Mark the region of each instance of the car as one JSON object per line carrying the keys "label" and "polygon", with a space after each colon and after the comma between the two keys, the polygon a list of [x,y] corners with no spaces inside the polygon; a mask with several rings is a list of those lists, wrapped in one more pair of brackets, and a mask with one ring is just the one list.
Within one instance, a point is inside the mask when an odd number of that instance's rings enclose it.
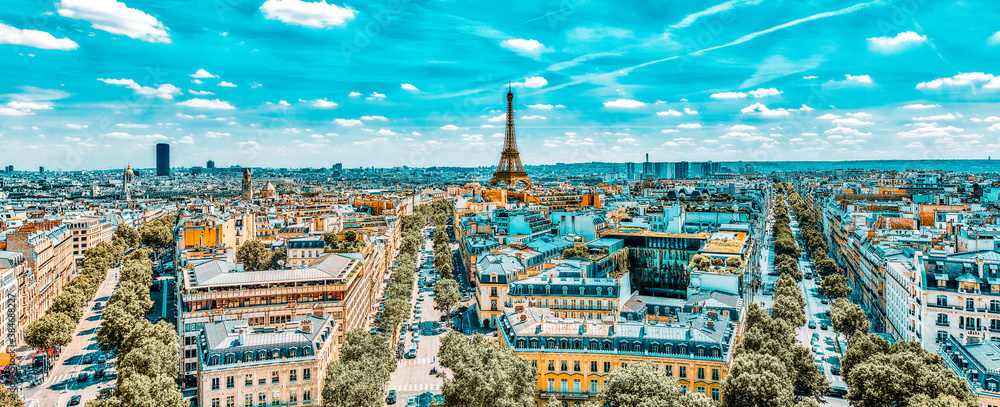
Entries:
{"label": "car", "polygon": [[88,380],[89,376],[89,374],[85,372],[78,374],[77,381],[80,382],[84,382]]}
{"label": "car", "polygon": [[[418,301],[424,301],[425,297],[422,295],[420,295],[417,300]],[[429,287],[429,284],[428,285]]]}
{"label": "car", "polygon": [[825,323],[820,325],[821,330],[828,330],[829,327]]}
{"label": "car", "polygon": [[101,303],[99,302],[95,302],[93,306],[93,309],[96,310],[100,310],[101,308]]}
{"label": "car", "polygon": [[829,300],[825,298],[824,297],[821,301],[821,303],[825,305],[828,304],[829,304]]}
{"label": "car", "polygon": [[85,364],[89,364],[93,363],[93,356],[88,354],[83,357],[83,363]]}
{"label": "car", "polygon": [[416,351],[412,349],[403,356],[407,359],[412,359],[416,358]]}
{"label": "car", "polygon": [[397,396],[396,395],[396,391],[394,390],[390,390],[386,399],[386,404],[387,404],[391,405],[396,403]]}
{"label": "car", "polygon": [[98,358],[98,362],[96,363],[102,364],[107,362],[107,357],[104,355],[100,355]]}
{"label": "car", "polygon": [[105,374],[104,370],[99,370],[94,373],[94,377],[95,379],[99,379],[103,378]]}
{"label": "car", "polygon": [[816,325],[815,321],[809,321],[808,325],[809,329],[816,329],[817,326]]}
{"label": "car", "polygon": [[838,366],[831,366],[831,374],[839,376],[841,373],[840,367]]}
{"label": "car", "polygon": [[81,396],[79,395],[75,395],[70,398],[70,399],[67,405],[71,406],[78,405],[80,404],[81,400]]}
{"label": "car", "polygon": [[416,398],[409,398],[408,402],[407,403],[407,407],[415,407],[417,406],[417,402]]}

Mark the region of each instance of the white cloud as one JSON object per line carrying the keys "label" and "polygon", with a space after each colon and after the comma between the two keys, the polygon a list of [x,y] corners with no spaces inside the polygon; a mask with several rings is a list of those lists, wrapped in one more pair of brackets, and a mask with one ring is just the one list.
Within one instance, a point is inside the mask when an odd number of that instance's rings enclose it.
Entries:
{"label": "white cloud", "polygon": [[290,103],[284,100],[280,100],[277,104],[277,105],[286,107],[291,105],[290,104]]}
{"label": "white cloud", "polygon": [[769,96],[774,96],[782,94],[783,92],[778,90],[775,88],[760,88],[749,92],[750,96],[757,98],[761,98]]}
{"label": "white cloud", "polygon": [[365,99],[370,101],[378,99],[384,99],[387,95],[376,92],[372,92],[372,94],[368,97]]}
{"label": "white cloud", "polygon": [[687,129],[693,129],[700,128],[703,126],[699,123],[684,123],[677,126],[678,128]]}
{"label": "white cloud", "polygon": [[334,123],[345,127],[349,127],[360,126],[364,124],[361,120],[353,119],[345,119],[339,118],[334,120]]}
{"label": "white cloud", "polygon": [[48,32],[26,29],[22,30],[0,22],[0,44],[7,44],[52,50],[74,50],[78,48],[78,44],[67,38],[56,38]]}
{"label": "white cloud", "polygon": [[523,55],[536,57],[545,51],[545,46],[537,40],[531,39],[523,39],[518,38],[514,39],[508,39],[500,43],[500,46],[506,48]]}
{"label": "white cloud", "polygon": [[970,121],[975,122],[984,122],[982,121],[989,122],[1000,122],[1000,117],[996,116],[990,116],[984,119],[978,117],[970,118]]}
{"label": "white cloud", "polygon": [[758,115],[764,117],[773,117],[786,116],[790,115],[790,111],[796,110],[794,109],[788,110],[783,108],[775,109],[770,109],[766,106],[758,102],[751,105],[740,110],[742,114]]}
{"label": "white cloud", "polygon": [[872,134],[869,132],[862,132],[858,130],[851,128],[840,126],[827,130],[823,133],[828,134],[848,135],[855,136],[869,136]]}
{"label": "white cloud", "polygon": [[914,121],[922,121],[927,122],[931,121],[950,120],[955,120],[956,116],[950,113],[946,114],[936,115],[921,117],[915,117],[911,119]]}
{"label": "white cloud", "polygon": [[228,81],[221,81],[218,85],[218,86],[223,87],[229,87],[234,88],[238,86]]}
{"label": "white cloud", "polygon": [[561,108],[566,107],[560,104],[558,105],[544,104],[532,104],[534,105],[529,105],[526,107],[530,108],[548,110],[555,108]]}
{"label": "white cloud", "polygon": [[118,123],[117,122],[116,127],[125,128],[148,128],[149,126],[148,124],[126,123]]}
{"label": "white cloud", "polygon": [[374,134],[379,135],[384,135],[386,136],[397,135],[398,133],[392,131],[387,129],[380,129]]}
{"label": "white cloud", "polygon": [[543,77],[539,76],[533,77],[528,77],[522,82],[514,82],[509,85],[516,87],[537,88],[542,87],[548,84],[547,80]]}
{"label": "white cloud", "polygon": [[357,97],[361,96],[361,93],[355,91],[351,91],[348,96],[351,97]]}
{"label": "white cloud", "polygon": [[754,126],[742,124],[737,124],[739,125],[734,125],[728,128],[729,130],[740,131],[749,131],[758,129]]}
{"label": "white cloud", "polygon": [[845,82],[849,82],[863,84],[872,84],[873,82],[872,78],[868,75],[857,75],[845,74]]}
{"label": "white cloud", "polygon": [[924,109],[937,108],[941,106],[937,104],[909,104],[904,106],[903,107],[903,108],[908,109]]}
{"label": "white cloud", "polygon": [[229,103],[218,99],[209,100],[207,99],[194,98],[183,102],[176,103],[176,105],[181,106],[196,108],[208,109],[231,110],[236,108]]}
{"label": "white cloud", "polygon": [[864,121],[853,117],[851,118],[844,118],[832,119],[832,123],[840,125],[849,126],[855,126],[870,125],[874,122]]}
{"label": "white cloud", "polygon": [[193,137],[189,136],[185,136],[180,139],[176,141],[176,143],[185,144],[194,144],[195,141],[194,141]]}
{"label": "white cloud", "polygon": [[388,138],[380,137],[379,138],[375,138],[367,140],[361,141],[356,141],[352,144],[358,145],[365,146],[373,146],[383,144],[388,142]]}
{"label": "white cloud", "polygon": [[324,98],[325,99],[318,99],[311,102],[311,105],[316,108],[333,108],[338,106],[338,104],[334,102],[328,100]]}
{"label": "white cloud", "polygon": [[720,93],[711,94],[709,98],[716,99],[742,99],[748,96],[746,93],[740,92],[724,92]]}
{"label": "white cloud", "polygon": [[968,87],[975,88],[977,85],[985,83],[982,88],[987,89],[1000,88],[1000,78],[993,75],[980,72],[972,72],[968,73],[960,73],[951,77],[934,79],[933,81],[917,83],[916,89],[937,89],[949,87]]}
{"label": "white cloud", "polygon": [[360,119],[364,121],[385,121],[389,120],[386,117],[382,116],[362,116]]}
{"label": "white cloud", "polygon": [[189,89],[188,93],[195,95],[214,95],[214,93],[209,91]]}
{"label": "white cloud", "polygon": [[953,126],[939,126],[935,123],[914,123],[915,128],[904,132],[897,132],[897,135],[904,138],[920,138],[924,137],[935,138],[949,138],[954,137],[958,134],[964,132],[964,129]]}
{"label": "white cloud", "polygon": [[667,134],[672,133],[677,133],[680,131],[676,129],[664,129],[660,131],[662,132],[661,133]]}
{"label": "white cloud", "polygon": [[214,138],[227,137],[231,135],[230,133],[224,132],[219,132],[210,131],[206,132],[205,137],[210,138]]}
{"label": "white cloud", "polygon": [[502,122],[506,120],[506,113],[497,116],[488,118],[487,121],[490,122]]}
{"label": "white cloud", "polygon": [[193,79],[192,82],[192,83],[200,85],[204,83],[202,80],[197,79]]}
{"label": "white cloud", "polygon": [[988,38],[987,43],[991,45],[996,45],[1000,44],[1000,31],[998,31]]}
{"label": "white cloud", "polygon": [[842,117],[839,115],[834,114],[830,113],[828,113],[817,117],[817,119],[821,119],[828,120],[836,119]]}
{"label": "white cloud", "polygon": [[154,17],[134,8],[130,8],[123,3],[115,0],[63,0],[56,4],[59,16],[89,22],[93,28],[115,34],[124,35],[131,38],[154,43],[171,43],[166,27]]}
{"label": "white cloud", "polygon": [[137,95],[154,96],[165,99],[173,99],[173,95],[182,93],[179,88],[171,84],[153,85],[157,87],[148,87],[140,85],[131,79],[111,79],[99,78],[98,80],[110,85],[123,86],[133,90]]}
{"label": "white cloud", "polygon": [[405,90],[414,91],[419,91],[419,89],[413,85],[408,83],[403,83],[405,84],[401,84],[401,88]]}
{"label": "white cloud", "polygon": [[804,80],[808,80],[817,79],[818,77],[814,75],[811,75],[807,76],[803,76],[802,79]]}
{"label": "white cloud", "polygon": [[1000,131],[1000,123],[996,123],[987,128],[990,131]]}
{"label": "white cloud", "polygon": [[684,108],[684,112],[689,115],[697,115],[699,114],[697,110],[695,110],[688,108]]}
{"label": "white cloud", "polygon": [[83,125],[70,123],[66,123],[68,124],[65,124],[65,127],[70,129],[74,129],[78,130],[88,128],[88,125]]}
{"label": "white cloud", "polygon": [[110,133],[104,134],[104,137],[115,138],[115,139],[136,140],[151,141],[160,140],[166,140],[167,137],[159,134],[145,135],[133,135],[128,133],[122,132],[112,132]]}
{"label": "white cloud", "polygon": [[525,116],[522,116],[521,119],[524,120],[544,120],[548,119],[544,116],[538,115],[529,115]]}
{"label": "white cloud", "polygon": [[307,2],[299,0],[267,0],[259,7],[266,19],[277,20],[289,24],[293,24],[313,28],[322,28],[334,26],[342,26],[355,18],[356,10],[349,7],[343,7],[332,4],[327,4],[325,0],[314,2]]}
{"label": "white cloud", "polygon": [[216,78],[217,76],[210,73],[204,69],[199,69],[193,74],[189,75],[190,77],[195,78]]}
{"label": "white cloud", "polygon": [[452,124],[450,124],[440,127],[441,130],[452,131],[465,129]]}
{"label": "white cloud", "polygon": [[604,107],[609,108],[632,109],[642,107],[646,105],[646,103],[634,100],[628,99],[616,99],[618,100],[604,102]]}
{"label": "white cloud", "polygon": [[899,52],[926,41],[926,36],[921,35],[911,31],[899,32],[895,37],[873,37],[867,39],[869,49],[874,52],[887,54]]}
{"label": "white cloud", "polygon": [[856,118],[867,118],[872,117],[872,114],[865,112],[858,112],[854,113],[847,113],[847,115]]}
{"label": "white cloud", "polygon": [[658,117],[659,116],[682,116],[681,112],[670,109],[666,111],[657,112]]}

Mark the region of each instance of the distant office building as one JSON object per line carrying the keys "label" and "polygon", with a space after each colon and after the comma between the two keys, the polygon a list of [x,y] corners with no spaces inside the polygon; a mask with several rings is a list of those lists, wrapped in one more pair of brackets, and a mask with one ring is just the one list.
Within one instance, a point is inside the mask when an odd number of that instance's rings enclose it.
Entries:
{"label": "distant office building", "polygon": [[45,170],[43,166],[40,166],[39,169],[39,173],[42,174],[46,171]]}
{"label": "distant office building", "polygon": [[14,171],[14,166],[12,165],[7,165],[6,168],[5,172],[8,173],[13,173]]}
{"label": "distant office building", "polygon": [[630,162],[626,164],[626,175],[628,180],[632,180],[635,179],[636,167],[636,163]]}
{"label": "distant office building", "polygon": [[169,176],[170,170],[169,155],[170,145],[165,143],[160,143],[156,145],[156,176]]}
{"label": "distant office building", "polygon": [[714,163],[710,163],[711,165],[711,175],[720,174],[722,171],[721,163],[716,162]]}
{"label": "distant office building", "polygon": [[215,162],[212,160],[208,160],[206,164],[206,168],[209,169],[214,169],[215,167]]}
{"label": "distant office building", "polygon": [[673,178],[678,179],[685,179],[689,177],[689,162],[683,161],[682,162],[678,162],[674,164],[674,174]]}
{"label": "distant office building", "polygon": [[342,163],[337,163],[332,166],[332,172],[334,177],[340,177],[342,174]]}

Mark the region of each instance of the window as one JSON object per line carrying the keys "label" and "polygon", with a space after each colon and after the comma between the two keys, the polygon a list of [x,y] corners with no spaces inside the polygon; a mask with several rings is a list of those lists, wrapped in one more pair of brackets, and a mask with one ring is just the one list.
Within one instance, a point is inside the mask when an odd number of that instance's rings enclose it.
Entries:
{"label": "window", "polygon": [[990,311],[993,312],[1000,312],[1000,300],[991,300],[990,303]]}
{"label": "window", "polygon": [[947,341],[948,337],[948,333],[945,331],[938,331],[937,334],[937,341],[939,342],[943,342]]}
{"label": "window", "polygon": [[610,362],[604,362],[603,365],[603,373],[607,373],[610,372],[611,368],[611,366]]}
{"label": "window", "polygon": [[298,401],[297,392],[297,390],[293,390],[295,389],[289,391],[289,397],[288,401],[289,403],[293,403]]}
{"label": "window", "polygon": [[937,306],[944,307],[948,306],[947,301],[947,296],[943,295],[938,295],[936,299]]}
{"label": "window", "polygon": [[211,389],[214,390],[219,390],[220,386],[220,382],[219,378],[212,378],[211,381]]}
{"label": "window", "polygon": [[310,401],[312,400],[311,395],[311,390],[309,389],[303,389],[303,401]]}
{"label": "window", "polygon": [[227,396],[226,401],[226,407],[235,407],[235,396]]}
{"label": "window", "polygon": [[251,374],[246,374],[245,377],[245,386],[248,387],[253,385],[253,375]]}
{"label": "window", "polygon": [[705,388],[700,386],[698,388],[697,386],[697,391],[700,393],[704,394],[705,392]]}
{"label": "window", "polygon": [[567,362],[564,360],[560,362],[560,369],[562,372],[566,372],[568,370],[567,367]]}
{"label": "window", "polygon": [[590,373],[591,372],[597,372],[598,369],[597,368],[598,366],[596,361],[591,361]]}
{"label": "window", "polygon": [[554,392],[554,379],[550,379],[552,378],[548,379],[548,391],[552,392],[553,390]]}
{"label": "window", "polygon": [[704,368],[700,368],[700,366],[697,370],[697,378],[700,380],[704,380],[705,378],[705,372]]}
{"label": "window", "polygon": [[966,302],[966,309],[972,311],[970,310],[975,310],[975,304],[974,299],[969,298]]}
{"label": "window", "polygon": [[272,406],[276,406],[280,404],[280,395],[279,391],[273,391],[272,394],[271,400],[271,404]]}
{"label": "window", "polygon": [[297,381],[297,370],[293,369],[289,371],[289,381]]}
{"label": "window", "polygon": [[573,382],[573,392],[578,393],[582,392],[581,391],[581,383],[580,379],[574,379]]}
{"label": "window", "polygon": [[567,392],[568,382],[568,380],[566,379],[561,379],[560,382],[560,391],[565,392],[563,393]]}
{"label": "window", "polygon": [[720,393],[719,389],[715,388],[714,387],[711,391],[712,399],[715,401],[719,401],[720,397]]}
{"label": "window", "polygon": [[598,391],[598,384],[597,380],[591,380],[590,383],[590,392],[593,393],[597,393]]}
{"label": "window", "polygon": [[549,360],[548,363],[548,371],[550,371],[550,372],[555,370],[554,366],[554,362],[553,360]]}
{"label": "window", "polygon": [[574,361],[574,372],[580,372],[581,370],[580,362],[578,361]]}
{"label": "window", "polygon": [[948,326],[948,315],[946,314],[938,314],[937,317],[936,321],[937,325],[946,326]]}
{"label": "window", "polygon": [[265,385],[267,380],[265,376],[266,375],[261,375],[258,380],[258,385]]}
{"label": "window", "polygon": [[280,375],[278,371],[272,371],[272,378],[271,382],[274,383],[279,383],[280,381]]}
{"label": "window", "polygon": [[258,398],[258,407],[265,407],[266,405],[266,394],[264,393],[259,393]]}
{"label": "window", "polygon": [[672,377],[673,376],[673,372],[672,365],[665,365],[665,375],[668,376]]}
{"label": "window", "polygon": [[227,389],[231,389],[235,387],[234,382],[234,376],[227,376],[226,379],[226,387]]}
{"label": "window", "polygon": [[214,407],[220,407],[220,399],[218,398],[213,398],[211,401],[211,406]]}
{"label": "window", "polygon": [[311,380],[311,371],[309,368],[305,368],[304,367],[302,377],[303,375],[303,380],[307,380],[305,381]]}
{"label": "window", "polygon": [[492,297],[496,297],[497,295],[497,287],[491,287],[490,296]]}
{"label": "window", "polygon": [[712,369],[712,380],[714,381],[718,381],[719,379],[719,370],[717,369]]}
{"label": "window", "polygon": [[679,366],[679,377],[682,378],[687,378],[686,367],[687,366]]}
{"label": "window", "polygon": [[244,407],[253,407],[253,394],[249,393],[245,394],[245,398]]}

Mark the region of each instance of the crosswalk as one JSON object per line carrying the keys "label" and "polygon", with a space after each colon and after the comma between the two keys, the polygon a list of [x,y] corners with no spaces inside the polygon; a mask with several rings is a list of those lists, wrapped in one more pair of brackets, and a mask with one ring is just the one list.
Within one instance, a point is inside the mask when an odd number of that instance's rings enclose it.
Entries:
{"label": "crosswalk", "polygon": [[429,365],[434,362],[434,358],[426,357],[427,358],[405,359],[400,359],[398,366],[403,367],[415,366],[422,365]]}
{"label": "crosswalk", "polygon": [[437,391],[441,389],[442,383],[438,382],[436,383],[406,384],[398,385],[390,385],[388,389],[397,391],[398,393],[411,392]]}
{"label": "crosswalk", "polygon": [[75,374],[69,373],[71,374],[66,374],[56,375],[50,376],[45,382],[46,384],[59,383],[68,380],[77,378]]}

